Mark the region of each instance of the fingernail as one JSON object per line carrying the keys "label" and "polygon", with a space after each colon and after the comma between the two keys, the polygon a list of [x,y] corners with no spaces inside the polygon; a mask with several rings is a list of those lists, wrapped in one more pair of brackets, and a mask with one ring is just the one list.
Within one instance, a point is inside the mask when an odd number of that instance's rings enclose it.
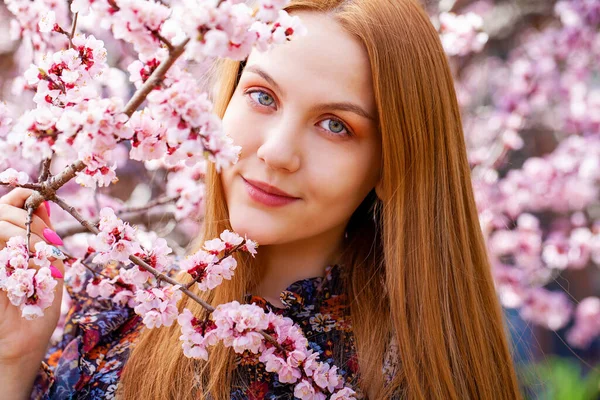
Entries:
{"label": "fingernail", "polygon": [[63,242],[61,238],[57,235],[57,233],[52,230],[48,228],[44,228],[43,233],[44,238],[50,243],[56,245],[62,246]]}
{"label": "fingernail", "polygon": [[58,268],[57,269],[54,265],[50,265],[51,276],[58,279],[62,279],[63,277],[63,275]]}
{"label": "fingernail", "polygon": [[50,203],[48,201],[44,201],[44,202],[47,212],[49,218],[51,216]]}

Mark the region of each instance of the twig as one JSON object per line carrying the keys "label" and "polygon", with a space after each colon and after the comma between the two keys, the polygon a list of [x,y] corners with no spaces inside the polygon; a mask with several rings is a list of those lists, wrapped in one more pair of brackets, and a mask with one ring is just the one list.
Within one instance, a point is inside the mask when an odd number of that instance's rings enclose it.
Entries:
{"label": "twig", "polygon": [[31,229],[32,217],[34,210],[34,208],[30,207],[28,208],[27,209],[26,230],[26,236],[27,240],[26,241],[27,251],[28,257],[30,254],[30,247]]}
{"label": "twig", "polygon": [[[149,265],[139,257],[132,255],[128,257],[133,263],[143,268],[152,274],[158,279],[179,287],[180,290],[189,296],[200,304],[206,309],[211,312],[214,311],[214,307],[205,302],[188,289],[183,285],[175,280],[161,273]],[[74,207],[66,203],[63,199],[55,195],[54,202],[71,215],[91,232],[97,235],[100,233],[99,229],[94,226],[89,222],[80,214],[77,211]]]}
{"label": "twig", "polygon": [[[183,284],[161,273],[152,267],[139,257],[130,254],[129,258],[133,263],[141,267],[148,272],[155,276],[158,281],[166,281],[180,290],[203,307],[209,312],[213,312],[215,308],[200,298],[194,293],[189,290],[186,284]],[[61,208],[69,213],[92,233],[97,234],[100,232],[97,228],[84,219],[84,217],[77,212],[75,208],[66,203],[62,198],[55,196],[54,200]],[[278,348],[281,351],[286,351],[273,337],[261,330],[257,331],[268,341]]]}
{"label": "twig", "polygon": [[[102,273],[97,271],[88,265],[87,266],[86,260],[80,260],[80,262],[84,267],[90,271],[95,275],[99,275],[107,279],[113,279],[108,276]],[[69,258],[73,259],[77,259],[77,258],[63,250],[61,250],[63,254],[64,254]]]}
{"label": "twig", "polygon": [[185,47],[190,40],[190,38],[186,38],[183,42],[173,48],[173,50],[169,52],[169,56],[160,64],[144,84],[132,97],[125,107],[126,108],[122,112],[130,117],[144,101],[149,93],[158,85],[170,68],[181,54],[183,54]]}
{"label": "twig", "polygon": [[[87,167],[80,159],[69,166],[61,173],[52,177],[48,183],[44,182],[35,186],[27,185],[21,185],[21,187],[27,187],[36,190],[25,202],[25,208],[31,207],[35,210],[45,200],[54,200],[57,190],[73,178],[79,172]],[[184,51],[186,46],[190,39],[187,38],[170,52],[168,57],[159,66],[145,83],[133,96],[124,109],[123,113],[130,117],[143,102],[147,96],[162,79],[171,66]]]}
{"label": "twig", "polygon": [[146,27],[152,34],[153,35],[157,38],[168,48],[169,52],[171,52],[174,50],[174,46],[172,44],[169,40],[162,36],[158,30],[153,30],[147,27]]}
{"label": "twig", "polygon": [[[17,187],[20,187],[35,190],[39,190],[41,187],[41,185],[37,183],[27,183],[23,184],[19,184],[15,186]],[[14,185],[8,183],[0,182],[0,186],[14,186]]]}
{"label": "twig", "polygon": [[42,182],[47,180],[50,172],[50,168],[52,160],[52,157],[47,157],[49,158],[44,159],[42,165],[42,166],[39,177],[38,178],[38,182]]}
{"label": "twig", "polygon": [[[225,258],[229,257],[232,253],[236,251],[246,243],[243,243],[236,246],[225,253],[217,262],[217,264],[223,261]],[[188,289],[193,285],[198,282],[198,280],[202,278],[202,275],[198,275],[194,280],[188,283],[185,287]]]}
{"label": "twig", "polygon": [[[46,199],[54,201],[57,205],[70,214],[83,226],[89,231],[97,235],[101,231],[88,221],[72,206],[67,203],[60,197],[56,195],[56,191],[70,180],[87,166],[80,160],[77,160],[65,169],[61,174],[53,176],[49,182],[38,184],[35,192],[25,201],[25,206],[31,213]],[[123,113],[130,117],[143,102],[147,96],[162,79],[169,69],[183,52],[190,39],[188,38],[173,48],[167,59],[163,61],[139,90],[134,95],[124,108]],[[211,313],[216,309],[200,298],[183,284],[161,273],[137,256],[130,255],[129,260],[155,276],[157,280],[167,282],[176,287]],[[258,332],[281,351],[285,351],[281,345],[272,337],[263,331]],[[28,228],[32,221],[28,221]]]}
{"label": "twig", "polygon": [[117,215],[121,215],[131,213],[137,213],[146,211],[154,207],[161,205],[167,204],[179,200],[180,196],[176,196],[170,197],[166,196],[154,200],[150,202],[144,206],[132,207],[128,207],[121,209],[117,211]]}
{"label": "twig", "polygon": [[[131,216],[125,215],[120,217],[122,220],[131,224],[143,224],[148,226],[156,222],[175,220],[175,214],[170,212],[165,212],[147,213],[141,212],[139,213],[135,213]],[[57,230],[57,234],[62,238],[68,237],[77,234],[87,232],[87,229],[78,223],[73,223]],[[98,221],[91,222],[96,226]]]}
{"label": "twig", "polygon": [[97,235],[101,232],[92,224],[88,221],[72,206],[68,204],[60,197],[55,195],[53,199],[54,202],[70,214],[82,225],[89,231]]}
{"label": "twig", "polygon": [[77,160],[66,168],[63,172],[59,174],[52,177],[48,183],[47,190],[56,192],[57,190],[68,182],[75,177],[78,172],[80,172],[86,168],[86,165],[81,160]]}
{"label": "twig", "polygon": [[75,34],[78,16],[78,12],[77,11],[74,15],[73,24],[72,22],[72,27],[69,39],[70,44],[70,48],[74,47],[73,46],[72,40]]}

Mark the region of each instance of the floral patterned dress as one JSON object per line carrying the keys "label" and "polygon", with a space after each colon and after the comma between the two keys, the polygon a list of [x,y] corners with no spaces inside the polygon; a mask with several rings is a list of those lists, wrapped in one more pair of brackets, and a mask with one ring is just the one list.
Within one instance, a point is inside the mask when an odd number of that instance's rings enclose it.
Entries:
{"label": "floral patterned dress", "polygon": [[[140,317],[127,307],[119,307],[110,302],[90,298],[84,290],[75,293],[69,285],[65,285],[74,303],[68,313],[62,339],[49,350],[38,375],[31,395],[31,399],[110,399],[115,398],[121,372],[129,355],[130,347],[144,327]],[[358,365],[349,311],[349,305],[341,274],[342,268],[336,264],[325,268],[325,275],[296,281],[280,294],[280,298],[286,308],[277,308],[262,297],[247,294],[245,301],[290,318],[302,328],[311,348],[320,353],[320,359],[337,366],[347,385],[357,391],[359,398],[363,397],[356,384],[358,377]],[[236,357],[236,373],[231,392],[231,400],[280,399],[293,399],[294,384],[280,383],[275,373],[265,371],[265,367],[254,354],[247,352]],[[389,380],[393,367],[387,356],[384,371]]]}

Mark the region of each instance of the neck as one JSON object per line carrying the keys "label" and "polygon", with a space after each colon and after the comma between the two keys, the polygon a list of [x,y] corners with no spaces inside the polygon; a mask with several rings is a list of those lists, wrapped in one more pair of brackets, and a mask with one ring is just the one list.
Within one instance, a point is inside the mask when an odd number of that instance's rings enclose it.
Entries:
{"label": "neck", "polygon": [[318,236],[282,244],[264,246],[260,248],[261,255],[260,260],[262,272],[260,281],[252,292],[255,295],[261,296],[277,307],[284,307],[279,298],[280,293],[296,281],[324,275],[325,267],[338,262],[339,252],[344,232],[344,227],[329,231]]}

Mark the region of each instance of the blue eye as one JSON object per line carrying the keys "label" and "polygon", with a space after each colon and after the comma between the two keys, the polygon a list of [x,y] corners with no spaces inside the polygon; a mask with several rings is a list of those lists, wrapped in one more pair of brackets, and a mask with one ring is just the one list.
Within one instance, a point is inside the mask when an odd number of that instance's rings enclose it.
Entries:
{"label": "blue eye", "polygon": [[[340,119],[334,118],[327,118],[320,121],[318,124],[321,128],[327,130],[331,136],[353,136],[353,134],[347,126]],[[258,89],[253,89],[244,93],[251,98],[252,106],[255,107],[272,107],[275,103],[275,99],[268,92]]]}
{"label": "blue eye", "polygon": [[[319,124],[322,128],[327,130],[337,135],[341,134],[350,136],[351,134],[349,130],[344,123],[337,119],[333,118],[329,118],[322,120]],[[324,122],[329,121],[328,124]]]}
{"label": "blue eye", "polygon": [[274,102],[274,100],[272,96],[265,92],[260,90],[254,90],[256,91],[248,92],[248,93],[253,100],[261,105],[266,106],[271,106]]}

